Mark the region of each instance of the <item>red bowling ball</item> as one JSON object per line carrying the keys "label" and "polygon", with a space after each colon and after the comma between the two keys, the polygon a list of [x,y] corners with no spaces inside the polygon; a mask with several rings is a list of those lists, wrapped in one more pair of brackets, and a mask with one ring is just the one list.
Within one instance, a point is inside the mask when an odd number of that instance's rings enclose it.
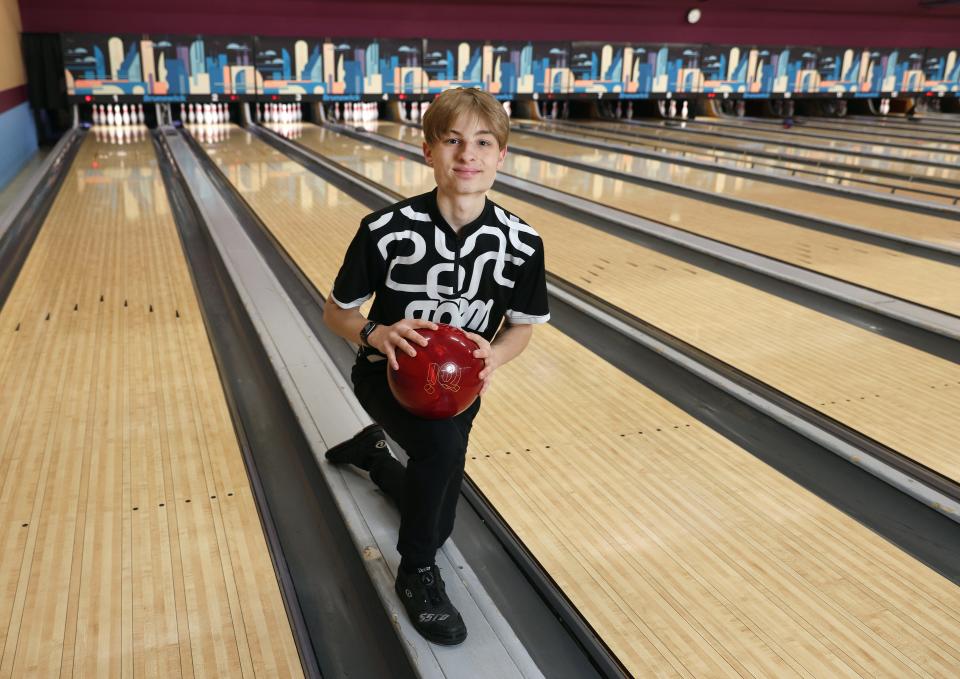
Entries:
{"label": "red bowling ball", "polygon": [[428,347],[414,345],[417,354],[414,358],[401,351],[396,353],[399,370],[387,369],[389,387],[397,400],[406,410],[417,416],[428,419],[443,419],[455,416],[468,408],[478,396],[483,384],[478,376],[485,366],[484,359],[474,358],[473,353],[479,346],[461,330],[445,324],[438,324],[438,330],[420,329],[416,331],[428,340]]}

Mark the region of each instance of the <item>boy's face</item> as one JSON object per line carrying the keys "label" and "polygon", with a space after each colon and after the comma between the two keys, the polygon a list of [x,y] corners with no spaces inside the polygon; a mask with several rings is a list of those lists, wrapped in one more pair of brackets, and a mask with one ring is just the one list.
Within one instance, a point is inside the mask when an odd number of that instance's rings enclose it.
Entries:
{"label": "boy's face", "polygon": [[488,123],[481,118],[462,114],[434,145],[423,144],[423,151],[426,163],[434,169],[435,178],[439,191],[450,196],[463,196],[475,194],[485,194],[492,186],[498,169],[502,166],[507,148],[500,149]]}

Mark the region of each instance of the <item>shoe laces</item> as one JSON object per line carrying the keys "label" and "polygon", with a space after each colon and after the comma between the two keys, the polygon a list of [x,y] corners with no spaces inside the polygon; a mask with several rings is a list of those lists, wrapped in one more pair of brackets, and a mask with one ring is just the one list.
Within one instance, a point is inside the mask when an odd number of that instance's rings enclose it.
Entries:
{"label": "shoe laces", "polygon": [[434,606],[440,606],[443,602],[443,584],[439,577],[439,570],[435,565],[433,567],[418,574],[420,581],[424,586],[426,592],[430,603]]}

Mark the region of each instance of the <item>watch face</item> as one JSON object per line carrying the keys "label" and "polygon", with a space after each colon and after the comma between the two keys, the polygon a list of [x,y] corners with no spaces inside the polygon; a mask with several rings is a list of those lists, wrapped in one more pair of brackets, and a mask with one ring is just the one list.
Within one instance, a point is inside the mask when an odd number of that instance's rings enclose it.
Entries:
{"label": "watch face", "polygon": [[693,24],[697,23],[701,17],[701,10],[696,8],[695,8],[688,11],[687,15],[687,19],[688,23]]}

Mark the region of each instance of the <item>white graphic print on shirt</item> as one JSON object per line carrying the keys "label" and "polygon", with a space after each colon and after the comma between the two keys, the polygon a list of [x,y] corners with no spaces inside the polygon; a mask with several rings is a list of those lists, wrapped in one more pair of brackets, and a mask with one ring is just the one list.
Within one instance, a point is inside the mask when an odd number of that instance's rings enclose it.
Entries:
{"label": "white graphic print on shirt", "polygon": [[[472,253],[480,238],[486,236],[496,240],[496,248],[474,258],[468,286],[459,299],[455,301],[443,298],[455,294],[453,287],[439,285],[440,274],[454,271],[456,255],[445,245],[445,235],[439,227],[434,226],[434,249],[446,261],[433,265],[427,272],[425,285],[401,283],[392,276],[397,267],[416,265],[426,254],[427,245],[422,235],[410,229],[386,234],[377,241],[377,246],[384,259],[388,259],[388,246],[395,241],[410,240],[414,246],[413,254],[394,258],[390,263],[385,283],[390,289],[406,292],[425,292],[429,300],[413,300],[407,305],[405,317],[422,319],[464,327],[483,332],[487,326],[494,300],[474,300],[488,265],[492,266],[493,280],[502,287],[513,288],[515,281],[506,277],[504,271],[507,262],[522,266],[525,259],[507,253],[507,239],[501,230],[484,224],[466,238],[460,250],[460,258],[466,258]],[[537,236],[536,231],[496,206],[494,211],[499,221],[508,227],[509,242],[517,250],[527,255],[533,254],[533,248],[520,241],[519,232],[525,232]],[[413,221],[431,221],[429,214],[416,212],[408,205],[399,211]],[[389,223],[394,213],[389,212],[369,224],[369,228],[374,232]],[[466,275],[463,265],[457,268],[458,288],[462,290]]]}
{"label": "white graphic print on shirt", "polygon": [[549,321],[542,241],[534,229],[488,200],[480,217],[455,234],[438,214],[433,193],[414,197],[364,219],[348,251],[334,286],[333,299],[342,308],[356,308],[376,294],[369,318],[389,325],[402,318],[413,318],[454,325],[492,338],[505,315],[513,323],[541,323]]}

